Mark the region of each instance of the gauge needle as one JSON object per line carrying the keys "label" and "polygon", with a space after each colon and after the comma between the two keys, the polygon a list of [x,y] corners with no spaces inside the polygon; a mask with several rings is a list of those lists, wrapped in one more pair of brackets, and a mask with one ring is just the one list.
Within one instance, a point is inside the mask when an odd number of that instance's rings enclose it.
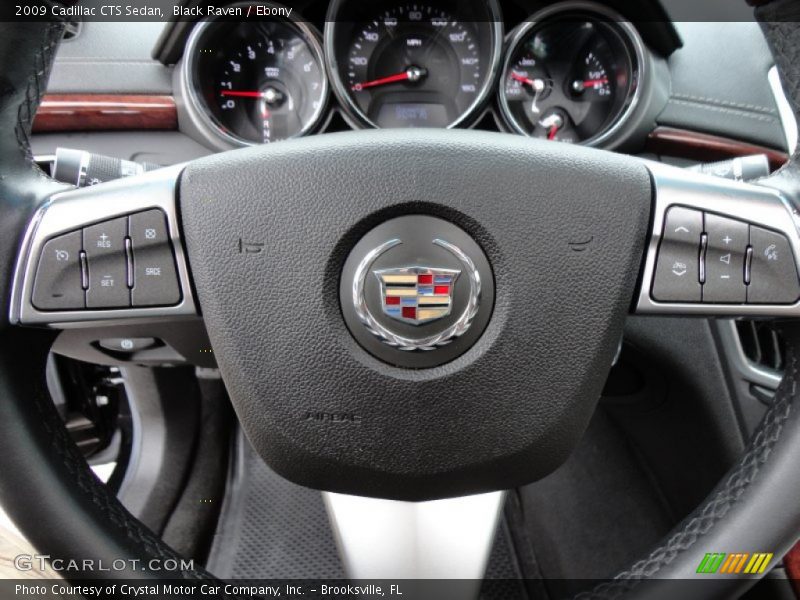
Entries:
{"label": "gauge needle", "polygon": [[545,84],[544,80],[537,78],[533,79],[529,78],[517,73],[512,72],[511,77],[518,82],[526,84],[531,86],[536,92],[540,92],[544,90]]}
{"label": "gauge needle", "polygon": [[257,91],[242,91],[226,90],[222,90],[220,95],[227,97],[237,97],[256,98],[260,98],[263,96],[263,92]]}
{"label": "gauge needle", "polygon": [[410,66],[405,70],[399,73],[384,77],[365,82],[354,84],[351,89],[354,91],[360,91],[364,89],[404,81],[414,82],[418,81],[427,75],[427,70],[423,68],[414,66]]}
{"label": "gauge needle", "polygon": [[608,83],[608,78],[595,78],[597,79],[577,80],[573,81],[572,88],[574,91],[579,93],[584,91],[586,88],[593,87],[599,85],[603,85]]}
{"label": "gauge needle", "polygon": [[532,112],[538,113],[541,111],[537,105],[540,95],[545,91],[545,81],[540,78],[530,78],[514,72],[511,73],[511,78],[521,83],[526,84],[531,86],[534,92],[534,96],[531,108]]}
{"label": "gauge needle", "polygon": [[270,86],[261,91],[245,91],[223,90],[221,92],[222,97],[238,97],[262,99],[266,104],[275,105],[281,104],[285,97],[280,91],[275,88]]}
{"label": "gauge needle", "polygon": [[558,113],[553,113],[538,122],[539,125],[548,129],[547,138],[549,140],[554,140],[559,130],[564,124],[564,120]]}

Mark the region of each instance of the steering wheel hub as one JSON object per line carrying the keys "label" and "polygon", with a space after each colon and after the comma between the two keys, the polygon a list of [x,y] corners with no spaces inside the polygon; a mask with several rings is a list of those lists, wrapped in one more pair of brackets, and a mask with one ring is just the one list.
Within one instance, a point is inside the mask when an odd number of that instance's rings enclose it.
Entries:
{"label": "steering wheel hub", "polygon": [[340,297],[343,315],[350,331],[362,346],[375,356],[393,365],[412,368],[434,367],[453,359],[468,349],[482,333],[491,315],[494,297],[494,279],[488,260],[478,244],[462,229],[442,219],[425,215],[410,215],[392,219],[374,228],[354,247],[345,263],[340,284]]}
{"label": "steering wheel hub", "polygon": [[[407,499],[427,499],[509,487],[544,476],[566,459],[588,422],[614,356],[634,294],[648,232],[652,195],[650,175],[643,164],[611,153],[472,131],[357,131],[237,151],[189,163],[178,186],[188,262],[216,357],[244,429],[263,458],[289,480],[326,490]],[[353,415],[345,420],[318,420],[308,415]],[[250,244],[262,252],[242,252]]]}

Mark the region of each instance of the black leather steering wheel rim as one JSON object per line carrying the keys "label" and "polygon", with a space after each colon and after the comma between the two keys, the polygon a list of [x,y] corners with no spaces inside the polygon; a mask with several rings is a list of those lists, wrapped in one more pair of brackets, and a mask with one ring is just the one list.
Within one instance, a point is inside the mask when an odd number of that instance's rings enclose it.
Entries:
{"label": "black leather steering wheel rim", "polygon": [[[144,567],[110,571],[103,575],[118,578],[182,578],[192,580],[213,580],[212,576],[200,568],[165,573],[147,568],[148,560],[182,558],[132,516],[92,473],[69,437],[49,398],[44,381],[44,365],[53,335],[47,331],[21,330],[7,323],[11,275],[21,242],[20,235],[37,206],[61,187],[41,173],[32,162],[28,141],[31,125],[63,27],[57,23],[3,24],[0,39],[0,127],[15,134],[0,137],[0,245],[0,291],[4,298],[0,344],[0,501],[33,544],[54,558],[93,558],[108,562],[121,559]],[[800,505],[787,499],[800,498],[800,483],[793,458],[800,455],[800,416],[797,409],[800,345],[800,327],[788,322],[784,327],[788,353],[786,375],[769,410],[741,459],[697,510],[672,531],[659,546],[614,579],[580,596],[584,598],[675,596],[666,580],[691,577],[705,552],[743,548],[783,555],[797,540],[800,529]],[[779,0],[756,9],[796,114],[800,114],[800,75],[795,58],[800,52],[800,24],[785,20],[792,10],[792,0]],[[763,183],[779,187],[793,198],[800,182],[796,152],[787,166]],[[740,592],[755,579],[730,577],[710,580],[708,596],[732,595]],[[71,572],[69,578],[92,577]]]}
{"label": "black leather steering wheel rim", "polygon": [[[49,331],[23,330],[8,326],[11,275],[24,226],[38,206],[50,195],[65,188],[45,175],[33,162],[28,141],[34,115],[48,78],[54,52],[61,38],[63,22],[3,23],[0,44],[0,120],[3,130],[15,134],[0,136],[1,240],[3,309],[0,340],[0,433],[3,437],[0,495],[3,505],[36,549],[45,550],[53,559],[88,558],[108,562],[118,558],[127,568],[105,572],[104,576],[123,579],[157,578],[214,579],[202,569],[162,571],[149,569],[150,560],[176,560],[180,565],[181,557],[131,515],[94,475],[69,436],[50,398],[44,378],[44,371],[48,350],[55,336]],[[68,578],[91,578],[97,575],[70,572]]]}

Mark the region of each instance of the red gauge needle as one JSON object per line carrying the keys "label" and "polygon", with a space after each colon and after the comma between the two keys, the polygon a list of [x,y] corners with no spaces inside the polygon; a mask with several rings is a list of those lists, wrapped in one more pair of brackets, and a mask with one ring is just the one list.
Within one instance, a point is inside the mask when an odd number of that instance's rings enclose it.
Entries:
{"label": "red gauge needle", "polygon": [[538,95],[545,90],[545,81],[540,78],[530,78],[514,72],[511,73],[511,78],[521,83],[525,84],[530,85],[534,92]]}
{"label": "red gauge needle", "polygon": [[555,138],[559,129],[559,125],[552,125],[549,130],[548,133],[547,139],[550,140],[556,139]]}
{"label": "red gauge needle", "polygon": [[397,82],[406,81],[409,79],[408,72],[404,71],[393,75],[384,77],[361,83],[357,83],[352,86],[353,91],[359,91],[363,89],[384,85]]}
{"label": "red gauge needle", "polygon": [[584,86],[589,86],[600,85],[608,83],[608,79],[606,78],[597,78],[599,79],[595,79],[585,80],[582,82]]}
{"label": "red gauge needle", "polygon": [[511,77],[515,80],[532,86],[536,85],[534,80],[519,74],[512,72]]}
{"label": "red gauge needle", "polygon": [[393,83],[405,81],[415,82],[427,75],[427,70],[420,67],[411,66],[404,71],[399,73],[365,82],[357,83],[350,88],[354,91],[360,91],[364,89]]}
{"label": "red gauge needle", "polygon": [[221,90],[221,96],[232,97],[260,98],[263,96],[263,92],[257,91],[243,91],[225,90]]}

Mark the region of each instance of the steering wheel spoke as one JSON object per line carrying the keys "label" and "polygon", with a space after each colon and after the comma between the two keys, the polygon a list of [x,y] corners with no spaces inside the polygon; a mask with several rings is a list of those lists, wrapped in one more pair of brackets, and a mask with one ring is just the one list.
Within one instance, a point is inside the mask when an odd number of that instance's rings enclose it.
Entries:
{"label": "steering wheel spoke", "polygon": [[110,325],[156,319],[162,321],[196,316],[198,312],[182,242],[176,207],[177,179],[183,167],[176,166],[138,176],[55,194],[35,213],[28,226],[16,266],[9,322],[24,325],[48,325],[59,327]]}
{"label": "steering wheel spoke", "polygon": [[698,174],[656,163],[648,163],[654,185],[654,204],[651,235],[647,248],[641,285],[636,300],[636,313],[646,314],[775,317],[795,317],[800,315],[800,282],[797,269],[797,258],[800,254],[799,216],[796,210],[776,189]]}

